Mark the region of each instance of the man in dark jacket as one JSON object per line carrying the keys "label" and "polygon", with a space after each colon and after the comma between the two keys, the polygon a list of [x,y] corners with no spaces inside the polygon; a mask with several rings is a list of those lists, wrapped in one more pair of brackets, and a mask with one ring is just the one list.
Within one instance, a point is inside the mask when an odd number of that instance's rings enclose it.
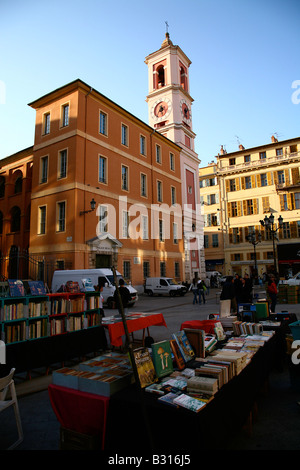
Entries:
{"label": "man in dark jacket", "polygon": [[[127,312],[128,304],[131,298],[129,290],[126,286],[125,288],[125,283],[122,277],[119,281],[119,291],[122,303],[124,313],[126,314]],[[117,307],[121,315],[121,307],[119,301],[119,296],[116,288],[114,295],[114,301],[116,305],[116,309]]]}

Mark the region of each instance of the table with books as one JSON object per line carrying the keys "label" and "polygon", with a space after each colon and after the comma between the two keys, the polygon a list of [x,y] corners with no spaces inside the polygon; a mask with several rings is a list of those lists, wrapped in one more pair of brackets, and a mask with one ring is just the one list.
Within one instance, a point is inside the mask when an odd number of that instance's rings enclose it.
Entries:
{"label": "table with books", "polygon": [[[48,388],[53,408],[62,426],[86,433],[95,433],[101,436],[102,448],[111,451],[126,451],[133,446],[141,450],[160,450],[164,452],[175,450],[206,449],[222,447],[223,442],[244,424],[276,358],[277,336],[276,330],[265,331],[260,323],[234,321],[232,335],[225,333],[220,322],[215,322],[214,333],[190,328],[178,331],[169,339],[153,343],[150,348],[142,347],[133,350],[134,361],[139,379],[136,384],[131,362],[127,353],[112,351],[105,352],[100,356],[83,362],[73,367],[66,367],[52,372],[53,382]],[[84,402],[85,416],[81,417],[83,405],[65,406],[69,399],[71,404]],[[93,413],[94,404],[98,412]],[[102,415],[95,420],[97,413]]]}
{"label": "table with books", "polygon": [[[217,321],[215,335],[209,334],[202,330],[193,330],[190,336],[188,329],[175,333],[172,339],[152,344],[151,358],[154,368],[146,359],[146,348],[140,348],[135,352],[142,390],[142,401],[139,389],[134,383],[111,396],[108,413],[105,448],[110,451],[126,451],[134,442],[134,448],[149,450],[153,449],[164,452],[195,449],[199,450],[222,448],[223,443],[232,436],[247,420],[255,403],[256,398],[264,385],[276,357],[277,335],[276,330],[264,331],[262,325],[236,321],[233,325],[235,336],[222,338],[222,329]],[[114,426],[116,420],[123,423],[121,428]],[[169,360],[172,355],[173,367]]]}
{"label": "table with books", "polygon": [[[166,323],[162,314],[160,313],[130,313],[126,315],[127,328],[130,335],[131,334],[136,331],[143,330],[143,340],[144,340],[146,328],[149,335],[149,327],[154,326],[163,326],[167,327]],[[109,333],[110,341],[111,346],[118,347],[122,346],[123,343],[122,338],[125,334],[124,326],[120,315],[109,317],[104,317],[102,320],[102,325],[107,328]]]}

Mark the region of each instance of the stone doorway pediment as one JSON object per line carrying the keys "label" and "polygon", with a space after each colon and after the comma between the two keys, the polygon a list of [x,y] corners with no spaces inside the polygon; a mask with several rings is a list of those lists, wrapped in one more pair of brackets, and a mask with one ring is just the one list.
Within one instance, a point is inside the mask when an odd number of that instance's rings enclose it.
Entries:
{"label": "stone doorway pediment", "polygon": [[89,247],[91,251],[95,251],[99,253],[112,253],[116,251],[123,246],[123,244],[109,233],[106,233],[101,236],[95,237],[91,239],[86,242]]}

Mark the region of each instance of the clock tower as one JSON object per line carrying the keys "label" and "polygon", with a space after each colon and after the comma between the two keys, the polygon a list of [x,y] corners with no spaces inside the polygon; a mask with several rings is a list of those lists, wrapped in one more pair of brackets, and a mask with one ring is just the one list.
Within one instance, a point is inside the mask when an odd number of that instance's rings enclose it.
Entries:
{"label": "clock tower", "polygon": [[[148,75],[149,90],[147,98],[149,113],[149,123],[155,130],[159,131],[184,148],[189,149],[191,155],[194,151],[194,143],[195,135],[192,129],[192,104],[193,100],[190,94],[189,87],[189,67],[191,62],[179,46],[175,46],[170,39],[168,32],[159,50],[147,56],[145,61],[148,66]],[[196,153],[193,157],[197,158]]]}
{"label": "clock tower", "polygon": [[148,55],[145,60],[148,67],[148,81],[149,87],[147,96],[149,125],[181,147],[180,162],[182,185],[182,197],[184,220],[183,230],[185,242],[185,279],[190,281],[194,277],[205,277],[205,266],[203,242],[203,218],[200,213],[199,172],[199,160],[194,147],[196,137],[192,127],[192,107],[193,99],[190,94],[189,74],[190,60],[179,46],[172,44],[168,31],[160,49]]}

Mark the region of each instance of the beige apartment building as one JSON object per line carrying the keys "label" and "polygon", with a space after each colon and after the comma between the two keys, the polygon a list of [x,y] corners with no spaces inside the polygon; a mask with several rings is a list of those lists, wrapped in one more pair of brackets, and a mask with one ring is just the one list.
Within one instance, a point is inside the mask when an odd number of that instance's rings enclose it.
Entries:
{"label": "beige apartment building", "polygon": [[[280,277],[300,271],[300,180],[299,171],[300,149],[300,137],[280,142],[272,135],[271,143],[261,146],[245,149],[241,144],[236,152],[228,153],[223,148],[212,163],[199,170],[200,197],[204,218],[204,235],[206,267],[207,271],[217,270],[224,274],[229,275],[237,273],[241,275],[248,274],[262,277],[264,273],[279,272]],[[270,231],[266,223],[270,215],[274,218]]]}

